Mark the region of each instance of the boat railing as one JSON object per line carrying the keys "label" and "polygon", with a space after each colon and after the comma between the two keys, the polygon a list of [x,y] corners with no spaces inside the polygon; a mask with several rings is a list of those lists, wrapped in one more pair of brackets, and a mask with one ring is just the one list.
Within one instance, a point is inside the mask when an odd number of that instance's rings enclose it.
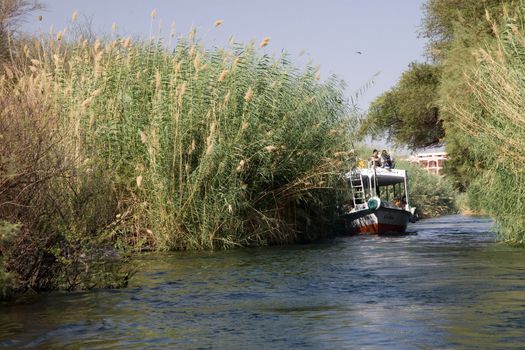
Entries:
{"label": "boat railing", "polygon": [[354,208],[356,208],[358,204],[364,204],[366,201],[366,196],[363,181],[363,177],[361,172],[359,168],[353,168],[350,173],[349,182],[352,192],[352,199]]}

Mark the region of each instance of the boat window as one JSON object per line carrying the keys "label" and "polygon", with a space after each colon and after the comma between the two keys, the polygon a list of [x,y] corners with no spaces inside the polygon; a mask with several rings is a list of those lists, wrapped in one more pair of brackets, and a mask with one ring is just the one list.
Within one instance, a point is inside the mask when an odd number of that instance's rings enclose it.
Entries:
{"label": "boat window", "polygon": [[395,198],[395,196],[394,185],[389,185],[385,186],[381,186],[380,189],[380,197],[384,200],[388,201],[394,198]]}
{"label": "boat window", "polygon": [[405,191],[405,187],[403,183],[397,183],[399,184],[395,184],[386,186],[380,186],[379,189],[379,195],[381,199],[394,202],[397,201],[401,201],[402,197],[406,195]]}

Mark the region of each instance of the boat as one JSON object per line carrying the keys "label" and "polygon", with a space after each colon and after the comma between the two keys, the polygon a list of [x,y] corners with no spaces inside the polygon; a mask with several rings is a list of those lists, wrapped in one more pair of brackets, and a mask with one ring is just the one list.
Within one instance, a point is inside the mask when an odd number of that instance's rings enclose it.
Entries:
{"label": "boat", "polygon": [[345,225],[345,231],[352,234],[362,233],[373,234],[402,234],[406,232],[409,221],[414,222],[416,218],[415,213],[415,208],[411,207],[409,203],[408,182],[407,171],[400,169],[390,169],[370,165],[365,168],[355,167],[344,176],[347,186],[351,192],[351,200],[341,215]]}

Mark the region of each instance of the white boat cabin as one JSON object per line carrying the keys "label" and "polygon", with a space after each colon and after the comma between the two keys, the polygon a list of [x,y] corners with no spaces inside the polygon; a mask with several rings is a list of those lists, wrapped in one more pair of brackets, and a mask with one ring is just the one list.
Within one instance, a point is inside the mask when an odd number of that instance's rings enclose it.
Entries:
{"label": "white boat cabin", "polygon": [[379,198],[381,206],[408,210],[409,205],[407,174],[406,170],[398,169],[388,169],[376,167],[369,168],[355,168],[346,174],[345,178],[352,191],[352,197],[354,210],[368,209],[370,198]]}

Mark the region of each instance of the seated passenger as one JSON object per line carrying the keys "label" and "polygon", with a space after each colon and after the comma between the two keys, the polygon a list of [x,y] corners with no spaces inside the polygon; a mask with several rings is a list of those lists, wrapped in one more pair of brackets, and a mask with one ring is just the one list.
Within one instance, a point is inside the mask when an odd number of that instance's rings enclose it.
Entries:
{"label": "seated passenger", "polygon": [[382,167],[389,169],[393,168],[393,163],[391,157],[386,150],[383,150],[381,154],[381,159]]}
{"label": "seated passenger", "polygon": [[401,200],[401,208],[406,209],[408,209],[407,203],[406,196],[403,196]]}
{"label": "seated passenger", "polygon": [[373,167],[381,167],[381,159],[379,155],[379,151],[376,149],[374,149],[370,160]]}
{"label": "seated passenger", "polygon": [[403,198],[396,198],[391,202],[396,206],[403,209],[407,209],[406,207],[407,205],[406,196],[401,197]]}

